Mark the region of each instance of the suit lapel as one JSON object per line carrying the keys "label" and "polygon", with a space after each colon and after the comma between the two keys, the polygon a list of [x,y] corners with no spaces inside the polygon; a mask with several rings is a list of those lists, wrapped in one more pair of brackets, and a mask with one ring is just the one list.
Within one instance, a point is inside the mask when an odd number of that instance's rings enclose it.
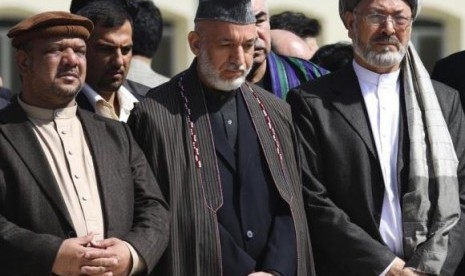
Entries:
{"label": "suit lapel", "polygon": [[95,112],[95,110],[93,106],[91,104],[82,90],[77,94],[76,99],[76,101],[79,107],[92,112]]}
{"label": "suit lapel", "polygon": [[334,81],[329,82],[332,84],[331,90],[335,93],[332,94],[333,98],[331,102],[339,112],[346,120],[349,125],[351,125],[355,132],[358,134],[374,157],[378,159],[377,153],[371,131],[370,123],[361,91],[358,81],[352,66],[352,65],[343,68],[333,74]]}
{"label": "suit lapel", "polygon": [[23,161],[25,165],[36,180],[38,185],[41,187],[43,192],[55,208],[57,212],[62,214],[64,220],[70,229],[74,228],[65,203],[58,185],[49,165],[48,161],[36,136],[27,118],[25,113],[20,107],[15,99],[11,105],[5,109],[1,117],[6,119],[5,124],[0,125],[0,130],[16,151]]}
{"label": "suit lapel", "polygon": [[[372,154],[376,161],[375,166],[379,167],[381,171],[378,154],[376,148],[367,111],[360,87],[358,80],[352,65],[353,64],[348,65],[333,74],[334,81],[329,82],[332,84],[331,89],[333,99],[331,101],[339,112],[362,140],[366,146],[368,151]],[[372,203],[368,203],[369,206],[373,206],[377,225],[379,226],[382,210],[385,189],[382,175],[380,180],[370,184],[371,194],[369,194],[367,198],[372,198]]]}
{"label": "suit lapel", "polygon": [[104,137],[108,137],[108,133],[105,131],[106,127],[104,122],[95,119],[95,114],[86,112],[78,109],[78,114],[88,142],[89,149],[93,158],[93,163],[96,175],[100,196],[102,203],[102,208],[105,224],[105,236],[107,235],[108,229],[108,221],[117,221],[117,218],[113,218],[108,217],[114,212],[107,212],[110,210],[113,203],[111,194],[112,192],[110,185],[112,181],[110,176],[115,170],[109,165],[115,163],[111,162],[108,162],[108,158],[111,158],[112,154],[106,147],[107,143],[106,139],[101,139]]}
{"label": "suit lapel", "polygon": [[142,101],[144,97],[142,96],[145,95],[150,89],[151,88],[140,83],[126,79],[123,81],[123,85],[138,101]]}

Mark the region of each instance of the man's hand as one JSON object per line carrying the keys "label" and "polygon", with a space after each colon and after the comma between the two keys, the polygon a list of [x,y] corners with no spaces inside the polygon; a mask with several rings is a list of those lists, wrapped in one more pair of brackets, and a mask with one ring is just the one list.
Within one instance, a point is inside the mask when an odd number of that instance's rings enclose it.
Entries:
{"label": "man's hand", "polygon": [[405,268],[405,262],[401,259],[396,257],[396,258],[393,262],[393,263],[386,276],[427,276],[427,274],[419,272],[417,272],[409,268]]}
{"label": "man's hand", "polygon": [[392,265],[386,275],[387,276],[400,276],[404,268],[405,264],[405,262],[401,259],[397,257],[394,260]]}
{"label": "man's hand", "polygon": [[409,268],[404,268],[401,273],[400,275],[403,276],[427,276],[427,274],[419,272],[417,272]]}
{"label": "man's hand", "polygon": [[[91,246],[97,249],[101,249],[112,256],[117,260],[112,266],[108,267],[107,272],[111,272],[113,276],[126,276],[130,273],[132,266],[132,258],[128,247],[125,242],[119,239],[115,238],[109,238],[104,240],[98,241],[92,241]],[[101,251],[90,251],[86,253],[86,258],[97,260],[101,258]],[[93,271],[93,266],[85,266],[81,268],[83,274],[89,274],[88,271]],[[102,257],[106,258],[105,256]]]}
{"label": "man's hand", "polygon": [[[89,251],[100,251],[100,256],[104,256],[105,258],[109,259],[109,263],[115,262],[118,260],[103,250],[90,248],[86,246],[92,241],[94,234],[90,234],[82,237],[68,239],[64,240],[59,249],[52,268],[52,273],[59,275],[68,275],[66,276],[82,275],[81,267],[94,262],[86,257]],[[111,274],[105,273],[107,270],[106,265],[103,263],[98,265],[89,273],[84,273],[88,275],[100,275],[111,276]]]}

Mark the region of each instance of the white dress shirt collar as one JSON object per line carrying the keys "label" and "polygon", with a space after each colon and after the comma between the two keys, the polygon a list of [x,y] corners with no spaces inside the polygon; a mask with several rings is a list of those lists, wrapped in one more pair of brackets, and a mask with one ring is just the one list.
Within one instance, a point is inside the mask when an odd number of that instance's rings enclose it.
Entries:
{"label": "white dress shirt collar", "polygon": [[[116,96],[118,100],[120,108],[119,113],[119,121],[126,122],[130,114],[130,112],[133,108],[135,103],[139,102],[137,98],[126,88],[122,85],[116,92]],[[83,88],[81,92],[85,95],[94,109],[97,110],[97,102],[101,100],[106,101],[102,96],[98,94],[95,90],[86,83]]]}

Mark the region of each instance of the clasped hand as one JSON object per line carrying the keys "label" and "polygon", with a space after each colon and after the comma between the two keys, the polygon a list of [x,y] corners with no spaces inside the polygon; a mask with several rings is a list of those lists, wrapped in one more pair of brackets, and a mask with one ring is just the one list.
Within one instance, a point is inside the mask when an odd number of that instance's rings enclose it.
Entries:
{"label": "clasped hand", "polygon": [[420,272],[417,272],[409,268],[405,267],[405,263],[402,259],[398,258],[396,258],[393,263],[393,264],[390,269],[386,275],[387,276],[426,276],[428,275]]}
{"label": "clasped hand", "polygon": [[62,276],[127,276],[132,265],[132,261],[129,249],[123,241],[116,238],[111,238],[100,241],[92,241],[94,234],[90,234],[82,237],[64,240],[60,247],[51,271],[55,274]]}

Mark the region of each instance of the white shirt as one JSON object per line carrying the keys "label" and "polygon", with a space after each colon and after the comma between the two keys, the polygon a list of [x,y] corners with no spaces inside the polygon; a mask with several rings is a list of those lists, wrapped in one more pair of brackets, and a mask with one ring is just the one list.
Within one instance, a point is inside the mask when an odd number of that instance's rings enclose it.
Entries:
{"label": "white shirt", "polygon": [[133,108],[135,103],[139,102],[137,98],[129,91],[123,86],[122,86],[117,90],[116,94],[119,104],[119,117],[115,114],[113,105],[109,103],[100,95],[92,88],[86,83],[83,88],[81,92],[86,96],[90,103],[93,107],[96,113],[102,116],[124,122],[126,122],[129,117],[130,113]]}
{"label": "white shirt", "polygon": [[400,70],[386,74],[378,74],[364,68],[357,64],[354,59],[353,66],[358,79],[367,111],[384,181],[385,189],[379,231],[384,241],[395,255],[401,257],[403,256],[403,245],[402,214],[400,204],[400,194],[397,175],[398,140],[400,105],[400,85],[399,76]]}

